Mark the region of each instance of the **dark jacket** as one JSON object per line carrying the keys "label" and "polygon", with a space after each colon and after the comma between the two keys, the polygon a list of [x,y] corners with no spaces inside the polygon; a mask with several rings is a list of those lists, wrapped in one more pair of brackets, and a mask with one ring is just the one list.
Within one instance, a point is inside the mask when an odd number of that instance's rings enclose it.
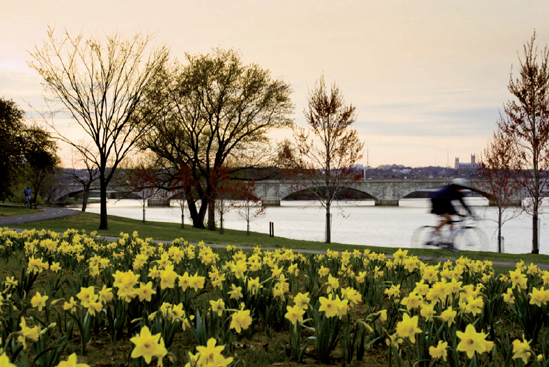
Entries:
{"label": "dark jacket", "polygon": [[433,192],[430,196],[433,206],[433,210],[430,212],[437,214],[456,214],[455,210],[451,202],[455,200],[459,201],[469,214],[473,214],[471,210],[465,203],[463,199],[464,195],[460,190],[462,187],[454,184],[450,184],[437,191]]}

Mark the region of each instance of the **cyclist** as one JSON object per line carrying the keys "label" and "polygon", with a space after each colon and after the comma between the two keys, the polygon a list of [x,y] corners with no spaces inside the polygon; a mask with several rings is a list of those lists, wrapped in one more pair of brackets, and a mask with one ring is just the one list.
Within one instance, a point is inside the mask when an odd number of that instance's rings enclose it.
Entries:
{"label": "cyclist", "polygon": [[[452,201],[459,201],[471,217],[473,214],[471,210],[466,204],[463,199],[464,196],[467,190],[470,186],[468,181],[463,178],[457,178],[452,181],[452,183],[435,192],[430,196],[432,204],[432,208],[431,213],[439,215],[441,219],[440,223],[435,228],[431,235],[431,240],[426,244],[433,245],[437,245],[440,241],[440,230],[443,226],[448,224],[452,229],[453,225],[453,215],[459,215],[452,204]],[[455,251],[453,244],[449,242],[448,246]]]}

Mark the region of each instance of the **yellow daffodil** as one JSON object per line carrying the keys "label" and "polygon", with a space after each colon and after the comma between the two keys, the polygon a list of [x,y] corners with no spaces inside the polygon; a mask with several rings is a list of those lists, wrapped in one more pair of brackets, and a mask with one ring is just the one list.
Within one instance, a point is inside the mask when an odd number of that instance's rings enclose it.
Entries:
{"label": "yellow daffodil", "polygon": [[391,288],[385,290],[384,294],[386,294],[390,297],[394,297],[398,298],[400,295],[400,284],[396,285],[391,286]]}
{"label": "yellow daffodil", "polygon": [[140,282],[140,286],[137,290],[136,288],[136,293],[139,298],[141,302],[145,300],[150,303],[153,294],[156,294],[156,291],[152,288],[153,286],[152,282],[148,282],[147,284],[141,283]]}
{"label": "yellow daffodil", "polygon": [[448,344],[447,342],[439,341],[437,346],[435,347],[433,346],[429,347],[429,353],[431,357],[436,359],[442,357],[445,362],[447,359],[447,350]]}
{"label": "yellow daffodil", "polygon": [[401,300],[401,304],[405,306],[406,306],[407,310],[412,310],[417,308],[422,304],[423,298],[422,296],[415,292],[412,292],[406,297]]}
{"label": "yellow daffodil", "polygon": [[452,323],[454,323],[455,318],[457,314],[457,311],[453,310],[451,305],[446,310],[441,313],[440,318],[443,322],[447,322],[448,326],[451,326]]}
{"label": "yellow daffodil", "polygon": [[287,318],[294,326],[298,322],[303,322],[303,316],[305,312],[306,311],[302,309],[297,305],[292,306],[294,307],[288,306],[287,307],[287,313],[285,314],[285,318]]}
{"label": "yellow daffodil", "polygon": [[22,331],[19,331],[18,341],[22,343],[24,347],[25,350],[26,348],[26,339],[29,339],[33,341],[38,341],[40,333],[38,328],[36,325],[34,328],[30,328],[26,326],[26,320],[22,316],[20,324],[21,330]]}
{"label": "yellow daffodil", "polygon": [[235,312],[232,316],[232,320],[230,326],[231,329],[235,329],[237,333],[241,334],[241,330],[246,330],[250,326],[252,322],[252,318],[250,315],[250,311],[248,310],[240,310]]}
{"label": "yellow daffodil", "polygon": [[216,355],[220,355],[224,348],[224,346],[216,346],[216,338],[210,338],[207,342],[207,346],[197,346],[196,348],[200,355],[198,362],[198,365],[203,366],[214,363],[214,359]]}
{"label": "yellow daffodil", "polygon": [[549,291],[543,289],[539,289],[535,287],[532,289],[532,293],[529,293],[530,299],[530,304],[536,305],[540,307],[544,305],[548,300],[549,302]]}
{"label": "yellow daffodil", "polygon": [[160,359],[167,354],[167,351],[161,338],[161,334],[151,335],[149,328],[146,326],[144,326],[138,335],[131,338],[130,340],[135,346],[131,354],[131,358],[136,358],[143,357],[146,363],[150,364],[152,357],[156,357]]}
{"label": "yellow daffodil", "polygon": [[319,299],[321,305],[319,309],[319,312],[325,312],[325,316],[329,318],[338,315],[339,310],[338,312],[337,304],[334,299],[333,301],[332,299],[332,295],[330,293],[329,298],[321,297]]}
{"label": "yellow daffodil", "polygon": [[41,311],[46,306],[46,302],[49,297],[47,296],[42,296],[38,291],[32,299],[31,298],[31,303],[33,307],[38,307],[38,310]]}
{"label": "yellow daffodil", "polygon": [[300,293],[298,293],[294,298],[294,303],[304,310],[308,309],[308,305],[310,301],[309,293],[308,292],[304,294]]}
{"label": "yellow daffodil", "polygon": [[18,367],[14,364],[10,363],[9,357],[4,353],[0,355],[0,367]]}
{"label": "yellow daffodil", "polygon": [[68,357],[67,361],[62,361],[55,367],[89,367],[89,365],[87,364],[81,363],[77,363],[77,356],[75,352]]}
{"label": "yellow daffodil", "polygon": [[461,340],[457,347],[458,351],[466,352],[469,358],[472,358],[477,351],[480,354],[491,350],[493,346],[493,342],[486,341],[487,334],[481,333],[477,333],[474,326],[470,323],[466,328],[465,332],[456,331],[456,334]]}
{"label": "yellow daffodil", "polygon": [[403,313],[403,320],[397,323],[397,328],[396,332],[399,337],[403,338],[408,337],[411,343],[415,343],[415,334],[423,331],[418,327],[418,316],[411,317],[407,313]]}
{"label": "yellow daffodil", "polygon": [[236,285],[232,284],[231,285],[232,290],[227,293],[229,294],[231,299],[236,299],[236,300],[240,299],[243,295],[242,294],[242,287],[237,287]]}
{"label": "yellow daffodil", "polygon": [[516,268],[518,269],[514,271],[509,271],[510,275],[509,278],[513,286],[513,288],[515,287],[519,287],[522,289],[526,289],[527,287],[527,279],[526,275],[522,274],[520,269]]}
{"label": "yellow daffodil", "polygon": [[477,298],[471,297],[467,297],[466,300],[465,312],[471,313],[474,316],[481,313],[484,306],[484,302],[482,298],[483,297],[475,297]]}
{"label": "yellow daffodil", "polygon": [[225,305],[224,301],[221,298],[216,301],[210,300],[210,303],[212,308],[212,312],[217,312],[218,316],[220,317],[225,309]]}
{"label": "yellow daffodil", "polygon": [[513,341],[513,359],[516,359],[521,358],[525,365],[528,361],[529,357],[533,354],[530,348],[529,342],[524,339],[524,337],[523,336],[523,341],[521,341],[517,339]]}

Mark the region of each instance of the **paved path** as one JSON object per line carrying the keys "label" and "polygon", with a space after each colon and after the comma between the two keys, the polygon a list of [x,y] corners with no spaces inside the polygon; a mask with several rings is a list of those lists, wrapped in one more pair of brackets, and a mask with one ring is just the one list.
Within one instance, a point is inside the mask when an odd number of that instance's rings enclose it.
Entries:
{"label": "paved path", "polygon": [[[9,216],[0,218],[0,227],[10,226],[18,224],[54,219],[78,214],[82,212],[70,209],[60,208],[40,207],[40,206],[36,209],[42,209],[44,212],[39,212],[33,209],[29,209],[29,214]],[[3,205],[6,206],[16,206],[14,205]]]}
{"label": "paved path", "polygon": [[[11,226],[23,223],[53,219],[74,215],[81,213],[80,211],[70,209],[60,208],[38,207],[39,209],[43,209],[43,212],[12,216],[3,218],[0,218],[0,227]],[[327,251],[319,250],[297,249],[292,250],[296,252],[315,254],[325,254]],[[419,257],[423,261],[445,262],[450,258],[428,257]],[[494,266],[515,267],[517,264],[509,262],[493,261]],[[120,237],[115,237],[103,236],[102,238],[113,242],[118,240]],[[207,246],[218,248],[224,248],[228,245],[218,244],[207,244]],[[253,250],[255,247],[247,246],[236,246],[236,248],[246,250]],[[262,247],[262,250],[269,251],[273,251],[281,249],[281,248]],[[549,265],[541,264],[537,264],[540,269],[545,270],[549,270]],[[172,241],[156,240],[154,242],[170,243]],[[393,258],[390,254],[386,257]],[[12,228],[21,231],[20,229]]]}

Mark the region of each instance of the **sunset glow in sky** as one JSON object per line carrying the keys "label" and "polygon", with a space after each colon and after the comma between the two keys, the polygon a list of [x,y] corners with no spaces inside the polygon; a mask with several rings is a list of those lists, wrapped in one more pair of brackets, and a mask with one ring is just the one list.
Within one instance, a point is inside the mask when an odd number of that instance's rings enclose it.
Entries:
{"label": "sunset glow in sky", "polygon": [[[14,100],[21,108],[30,111],[29,103],[38,110],[43,107],[41,78],[26,64],[31,60],[28,51],[45,39],[47,27],[51,26],[60,31],[106,34],[118,32],[130,38],[137,32],[154,34],[154,44],[170,46],[172,57],[182,61],[185,53],[208,53],[213,47],[232,48],[240,51],[246,63],[255,63],[270,70],[273,77],[285,79],[294,89],[292,98],[295,105],[294,122],[303,126],[307,92],[323,72],[327,83],[337,82],[347,101],[357,107],[358,120],[354,125],[368,148],[370,166],[395,163],[415,166],[446,165],[448,156],[452,166],[455,156],[468,163],[471,153],[480,154],[491,136],[503,104],[511,98],[507,88],[512,65],[516,66],[524,44],[536,29],[538,47],[549,44],[549,1],[475,0],[354,1],[292,0],[262,1],[146,1],[110,0],[79,1],[71,0],[29,1],[22,0],[3,3],[0,15],[0,96]],[[285,134],[276,132],[272,138],[280,140]],[[79,131],[67,129],[67,134],[79,135]]]}

